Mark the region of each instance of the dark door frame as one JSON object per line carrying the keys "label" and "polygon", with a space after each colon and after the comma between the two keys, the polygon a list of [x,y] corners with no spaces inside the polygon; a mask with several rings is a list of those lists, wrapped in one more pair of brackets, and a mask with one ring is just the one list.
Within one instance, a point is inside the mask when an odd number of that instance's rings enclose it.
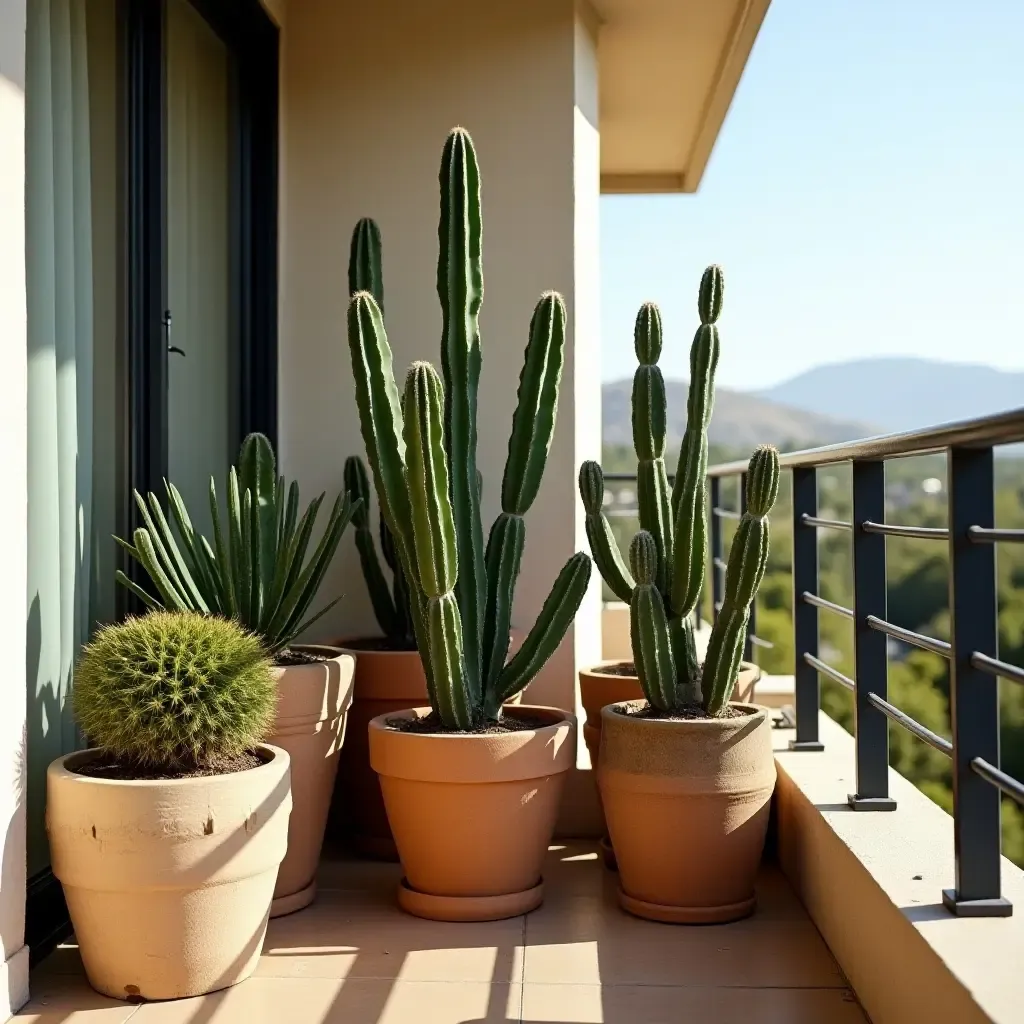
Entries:
{"label": "dark door frame", "polygon": [[[168,466],[167,407],[168,349],[172,336],[164,318],[167,307],[166,266],[166,0],[122,0],[125,103],[125,168],[127,204],[127,248],[125,260],[126,380],[125,522],[129,532],[141,525],[131,492],[162,494]],[[236,117],[232,151],[232,347],[237,357],[236,443],[251,431],[261,431],[277,444],[277,329],[279,30],[258,0],[189,0],[234,54]],[[122,568],[144,585],[144,573],[134,561]],[[124,610],[140,610],[124,591]]]}
{"label": "dark door frame", "polygon": [[[168,466],[166,289],[166,0],[118,0],[122,207],[120,270],[123,297],[120,334],[121,418],[123,433],[119,458],[122,536],[140,525],[132,491],[162,493]],[[232,142],[232,204],[231,237],[233,349],[237,354],[236,437],[261,430],[277,445],[277,357],[279,30],[258,0],[189,0],[234,54],[236,117]],[[26,907],[26,940],[35,965],[71,932],[61,886],[48,868],[28,881]],[[124,588],[119,588],[119,614],[141,610]],[[126,558],[121,567],[141,584],[136,563]]]}

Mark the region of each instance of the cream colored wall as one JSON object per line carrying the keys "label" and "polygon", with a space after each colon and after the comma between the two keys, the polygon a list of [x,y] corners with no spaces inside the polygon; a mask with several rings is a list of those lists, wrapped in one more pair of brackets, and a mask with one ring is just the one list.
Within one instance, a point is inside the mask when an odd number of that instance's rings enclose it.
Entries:
{"label": "cream colored wall", "polygon": [[[283,470],[299,479],[307,496],[340,488],[344,456],[362,451],[344,331],[348,245],[352,226],[363,214],[377,218],[383,234],[386,319],[399,373],[416,357],[439,361],[440,316],[436,291],[438,165],[446,133],[456,123],[471,129],[477,146],[483,179],[485,295],[481,317],[484,359],[480,398],[479,462],[484,476],[485,529],[496,513],[519,372],[533,304],[545,288],[563,292],[569,312],[569,335],[557,429],[543,486],[527,521],[527,544],[514,614],[516,624],[531,625],[560,567],[573,551],[587,548],[575,482],[581,460],[599,455],[600,421],[597,227],[599,191],[596,42],[569,0],[440,0],[428,5],[399,0],[306,0],[290,7],[283,37],[280,448]],[[596,581],[574,632],[527,695],[536,700],[573,707],[575,664],[600,658],[600,605]],[[341,610],[318,635],[376,632],[350,535],[321,595],[346,594]]]}
{"label": "cream colored wall", "polygon": [[0,404],[0,477],[4,482],[4,499],[0,504],[0,647],[5,653],[6,670],[0,684],[0,929],[0,1020],[6,1020],[28,998],[28,951],[24,944],[24,914],[26,887],[24,793],[25,785],[24,743],[26,716],[25,656],[26,572],[26,325],[24,207],[24,67],[25,0],[0,0],[0,226],[0,378],[4,387]]}

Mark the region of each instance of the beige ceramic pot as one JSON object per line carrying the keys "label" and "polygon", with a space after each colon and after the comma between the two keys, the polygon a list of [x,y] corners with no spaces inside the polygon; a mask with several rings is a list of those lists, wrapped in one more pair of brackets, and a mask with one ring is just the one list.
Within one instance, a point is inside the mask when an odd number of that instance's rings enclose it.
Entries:
{"label": "beige ceramic pot", "polygon": [[316,876],[346,725],[346,718],[351,702],[355,658],[333,647],[304,646],[293,649],[326,656],[329,660],[276,668],[278,699],[276,719],[269,742],[286,750],[290,754],[293,806],[288,832],[288,851],[280,868],[270,917],[277,917],[298,910],[312,903],[316,892]]}
{"label": "beige ceramic pot", "polygon": [[602,711],[602,733],[598,779],[609,832],[618,863],[621,906],[639,917],[670,923],[719,923],[739,919],[753,912],[755,880],[763,851],[776,772],[772,747],[771,722],[767,709],[747,704],[731,704],[740,714],[733,718],[666,721],[621,715],[617,709],[640,703],[611,705]]}
{"label": "beige ceramic pot", "polygon": [[[579,674],[581,697],[586,716],[583,728],[584,738],[590,757],[592,771],[597,772],[601,739],[602,710],[610,704],[645,699],[637,676],[608,672],[609,668],[624,665],[632,669],[632,664],[615,659],[602,662],[590,670],[581,670]],[[755,686],[760,677],[760,668],[752,663],[743,662],[741,666],[733,696],[734,700],[741,703],[751,703],[754,697]],[[609,870],[617,870],[615,854],[610,841],[606,834],[600,841],[603,858]]]}
{"label": "beige ceramic pot", "polygon": [[[392,651],[375,649],[366,646],[376,641],[339,641],[337,646],[356,657],[354,697],[348,718],[347,736],[339,760],[338,776],[331,805],[329,831],[333,837],[343,838],[358,856],[397,862],[398,856],[376,774],[370,766],[368,724],[375,718],[426,705],[429,700],[424,672],[418,651]],[[516,651],[523,638],[518,630],[512,630],[509,655]],[[510,703],[520,703],[519,694]]]}
{"label": "beige ceramic pot", "polygon": [[159,1000],[201,995],[236,984],[252,974],[262,948],[277,872],[286,850],[291,801],[288,752],[272,746],[258,748],[267,761],[255,769],[224,775],[161,781],[126,781],[91,778],[68,770],[95,757],[97,750],[80,751],[57,760],[48,767],[46,821],[54,874],[61,882],[89,983],[99,992],[121,1000]]}
{"label": "beige ceramic pot", "polygon": [[535,729],[495,734],[430,734],[406,732],[389,727],[388,720],[423,718],[431,712],[426,707],[375,718],[369,725],[370,761],[379,777],[385,804],[405,875],[399,889],[399,906],[417,916],[446,921],[483,921],[512,917],[534,910],[543,900],[542,862],[553,833],[566,774],[575,762],[575,716],[557,709],[521,706],[507,708],[507,715],[536,717],[548,723]]}

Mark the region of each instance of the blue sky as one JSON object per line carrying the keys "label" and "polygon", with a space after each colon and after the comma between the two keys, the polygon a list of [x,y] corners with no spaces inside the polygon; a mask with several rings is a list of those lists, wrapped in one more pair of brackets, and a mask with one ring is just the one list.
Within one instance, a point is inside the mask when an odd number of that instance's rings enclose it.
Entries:
{"label": "blue sky", "polygon": [[604,197],[601,207],[603,375],[608,380],[632,376],[635,364],[631,337],[636,308],[647,298],[659,302],[666,321],[666,350],[661,361],[666,377],[686,377],[689,343],[696,325],[696,288],[704,265],[722,263],[726,280],[719,384],[744,388],[767,387],[812,366],[864,356],[916,355],[1024,370],[1024,3],[1012,0],[774,0],[696,196]]}

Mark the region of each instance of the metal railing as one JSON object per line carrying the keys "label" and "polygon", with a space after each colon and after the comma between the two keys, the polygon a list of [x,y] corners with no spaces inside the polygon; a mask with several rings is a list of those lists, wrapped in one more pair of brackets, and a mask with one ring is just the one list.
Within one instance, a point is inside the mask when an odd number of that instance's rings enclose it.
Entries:
{"label": "metal railing", "polygon": [[[1000,771],[998,677],[1024,686],[1024,669],[997,658],[998,626],[995,544],[1024,542],[1024,530],[995,528],[994,447],[1024,442],[1024,407],[990,417],[781,455],[781,467],[792,471],[793,562],[796,738],[789,745],[795,751],[819,751],[820,676],[831,680],[854,694],[856,790],[847,800],[854,811],[894,811],[897,805],[889,793],[889,721],[893,722],[952,760],[955,886],[943,892],[943,905],[959,916],[1010,916],[1013,905],[1001,894],[1001,795],[1024,805],[1024,784]],[[949,643],[887,622],[886,536],[943,541],[949,547],[950,639]],[[941,656],[949,661],[949,700],[952,740],[936,734],[888,701],[888,638]],[[940,528],[885,523],[884,465],[887,460],[945,453],[948,482],[948,527]],[[722,520],[739,518],[744,510],[746,461],[709,467],[712,604],[715,616],[721,605],[725,566]],[[852,536],[854,602],[850,609],[819,595],[818,532],[822,530],[848,531]],[[843,617],[854,623],[854,678],[848,677],[819,657],[818,611]],[[818,469],[852,463],[853,513],[849,523],[818,516]],[[722,480],[739,477],[740,511],[722,507]],[[756,635],[756,616],[752,608],[744,656],[750,660],[754,646],[772,646]],[[635,475],[606,473],[610,483],[635,483]],[[610,515],[636,515],[633,509],[610,508]]]}
{"label": "metal railing", "polygon": [[[822,676],[853,692],[855,711],[856,793],[849,796],[849,806],[858,811],[894,811],[897,805],[889,793],[889,724],[890,720],[952,760],[955,887],[943,891],[943,904],[960,916],[1009,916],[1013,905],[1001,895],[1000,872],[1001,841],[1000,804],[1003,793],[1024,807],[1024,785],[999,770],[998,677],[1024,686],[1024,670],[997,658],[996,543],[1024,543],[1024,530],[997,529],[994,520],[994,446],[1024,442],[1024,408],[991,417],[787,454],[779,461],[792,475],[793,565],[796,734],[791,750],[822,751],[818,727]],[[949,548],[950,642],[942,641],[887,622],[886,536],[943,541]],[[887,694],[888,638],[941,656],[949,661],[949,700],[952,740],[939,736],[890,703]],[[887,460],[945,452],[947,460],[949,526],[942,528],[885,523],[884,465]],[[826,600],[818,592],[818,532],[839,529],[852,533],[854,601],[851,609]],[[847,677],[819,657],[818,611],[845,617],[854,623],[854,678]],[[818,517],[818,469],[852,462],[853,512],[849,523]],[[712,522],[721,511],[717,497],[722,479],[739,476],[742,483],[746,462],[710,467]],[[718,602],[720,572],[713,572],[713,586]],[[721,552],[713,549],[714,565],[720,564]]]}

